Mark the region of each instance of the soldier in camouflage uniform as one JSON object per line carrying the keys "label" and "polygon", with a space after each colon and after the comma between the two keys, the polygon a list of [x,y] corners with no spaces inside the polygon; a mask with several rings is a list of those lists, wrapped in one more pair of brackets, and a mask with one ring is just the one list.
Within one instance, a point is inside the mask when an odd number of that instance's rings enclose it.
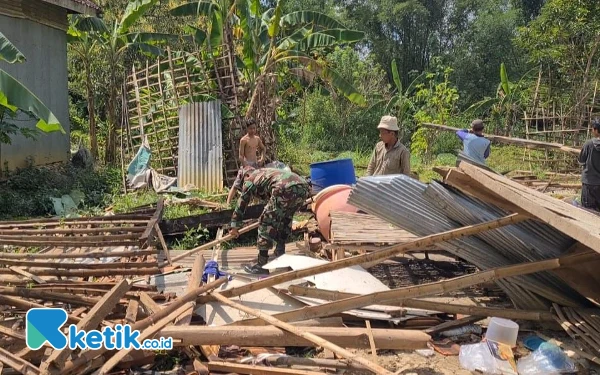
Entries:
{"label": "soldier in camouflage uniform", "polygon": [[257,246],[259,251],[257,264],[251,267],[246,267],[247,272],[255,274],[268,274],[268,270],[262,268],[268,261],[268,253],[275,242],[277,244],[274,253],[276,257],[285,254],[285,243],[292,230],[292,221],[294,213],[303,206],[307,198],[311,196],[309,185],[305,179],[290,171],[271,168],[255,169],[245,167],[242,190],[232,216],[230,233],[236,237],[239,235],[238,230],[242,223],[244,213],[253,196],[257,196],[268,201],[259,220],[258,237]]}

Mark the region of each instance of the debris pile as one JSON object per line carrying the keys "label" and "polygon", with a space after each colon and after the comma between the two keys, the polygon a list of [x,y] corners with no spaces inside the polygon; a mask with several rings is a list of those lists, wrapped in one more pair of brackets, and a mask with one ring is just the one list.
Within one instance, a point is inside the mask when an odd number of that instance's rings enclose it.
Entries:
{"label": "debris pile", "polygon": [[[231,213],[210,202],[197,200],[172,201],[167,204],[201,204],[217,211],[189,219],[218,229],[216,239],[190,250],[170,250],[164,235],[179,234],[182,224],[162,219],[164,200],[154,208],[127,214],[76,219],[0,222],[0,265],[2,319],[0,329],[2,374],[71,374],[148,373],[156,369],[188,374],[282,374],[363,373],[390,374],[403,371],[402,356],[412,352],[424,358],[447,355],[468,370],[495,373],[529,374],[533,371],[570,371],[583,364],[599,364],[598,275],[600,240],[598,216],[495,173],[462,161],[457,167],[442,171],[443,181],[424,184],[406,176],[360,178],[344,204],[356,207],[350,211],[329,211],[327,224],[317,227],[313,218],[294,225],[296,232],[305,232],[305,241],[287,244],[286,253],[265,265],[271,274],[259,278],[240,272],[243,262],[251,262],[257,255],[255,247],[225,248],[222,244],[233,239],[222,231]],[[25,318],[28,310],[43,307],[62,308],[68,315],[62,333],[69,338],[71,322],[80,331],[104,330],[126,324],[139,333],[139,341],[150,339],[173,343],[172,349],[164,351],[132,348],[53,348],[47,340],[40,349],[28,348],[30,329],[41,329]],[[389,352],[398,353],[393,367],[379,360]],[[250,220],[240,232],[249,233],[259,225]],[[561,360],[552,369],[543,363],[548,357]]]}

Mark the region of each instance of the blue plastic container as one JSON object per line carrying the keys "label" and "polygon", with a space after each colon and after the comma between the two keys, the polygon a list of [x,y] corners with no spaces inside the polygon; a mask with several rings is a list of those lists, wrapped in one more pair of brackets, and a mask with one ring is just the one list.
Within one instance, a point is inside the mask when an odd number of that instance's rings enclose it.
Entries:
{"label": "blue plastic container", "polygon": [[349,158],[345,159],[339,159],[322,162],[314,163],[310,165],[310,176],[313,187],[313,192],[315,193],[323,189],[333,185],[342,184],[351,185],[356,183],[356,177],[352,159]]}

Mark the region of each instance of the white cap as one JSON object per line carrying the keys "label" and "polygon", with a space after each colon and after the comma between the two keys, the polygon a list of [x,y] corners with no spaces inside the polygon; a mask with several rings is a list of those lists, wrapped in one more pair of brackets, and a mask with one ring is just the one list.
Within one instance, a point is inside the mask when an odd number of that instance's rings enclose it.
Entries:
{"label": "white cap", "polygon": [[378,126],[377,129],[384,129],[390,131],[399,131],[399,128],[397,124],[397,118],[393,116],[387,116],[387,115],[382,117]]}

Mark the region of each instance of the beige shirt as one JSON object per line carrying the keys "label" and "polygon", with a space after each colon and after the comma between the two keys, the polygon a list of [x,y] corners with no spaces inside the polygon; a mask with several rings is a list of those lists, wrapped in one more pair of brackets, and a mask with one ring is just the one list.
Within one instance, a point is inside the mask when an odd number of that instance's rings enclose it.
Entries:
{"label": "beige shirt", "polygon": [[401,174],[410,175],[410,153],[406,147],[398,140],[394,146],[389,150],[387,150],[384,142],[380,141],[376,145],[367,169],[367,176],[371,176],[397,174]]}

